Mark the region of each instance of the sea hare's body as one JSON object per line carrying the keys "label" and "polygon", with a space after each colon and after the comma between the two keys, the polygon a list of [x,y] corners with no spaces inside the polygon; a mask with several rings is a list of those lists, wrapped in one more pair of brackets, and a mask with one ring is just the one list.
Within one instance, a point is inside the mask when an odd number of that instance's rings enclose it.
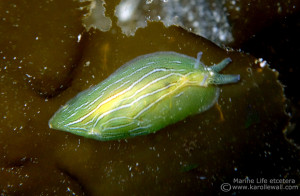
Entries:
{"label": "sea hare's body", "polygon": [[80,93],[72,99],[63,107],[59,109],[49,121],[49,126],[52,128],[99,140],[108,140],[121,139],[155,132],[168,125],[184,119],[188,116],[199,113],[208,109],[217,102],[219,94],[219,88],[215,85],[220,84],[233,83],[239,81],[239,75],[227,75],[217,74],[231,61],[229,58],[225,59],[220,63],[211,67],[207,67],[199,61],[202,53],[199,53],[197,59],[184,55],[173,52],[158,52],[138,57],[124,65],[109,77],[97,85]]}

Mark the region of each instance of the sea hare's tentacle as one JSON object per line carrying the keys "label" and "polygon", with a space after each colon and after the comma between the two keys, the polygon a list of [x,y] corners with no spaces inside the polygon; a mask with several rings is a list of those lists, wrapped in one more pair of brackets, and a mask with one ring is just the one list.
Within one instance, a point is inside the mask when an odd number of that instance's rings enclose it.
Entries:
{"label": "sea hare's tentacle", "polygon": [[210,67],[211,71],[212,69],[213,71],[218,73],[219,72],[223,69],[231,62],[233,61],[229,58],[226,58],[219,63]]}
{"label": "sea hare's tentacle", "polygon": [[216,84],[214,85],[223,84],[235,83],[238,82],[240,79],[240,75],[232,75],[226,74],[228,75],[222,74],[214,74],[213,76],[208,79],[209,80],[208,83],[211,84]]}
{"label": "sea hare's tentacle", "polygon": [[194,66],[195,69],[199,69],[201,57],[202,57],[203,52],[198,52],[197,57],[197,59]]}

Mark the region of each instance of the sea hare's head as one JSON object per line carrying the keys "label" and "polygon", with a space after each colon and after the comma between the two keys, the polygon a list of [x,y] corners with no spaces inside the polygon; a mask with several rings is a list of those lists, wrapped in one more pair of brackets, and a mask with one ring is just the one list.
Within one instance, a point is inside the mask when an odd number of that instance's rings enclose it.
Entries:
{"label": "sea hare's head", "polygon": [[215,65],[208,67],[203,68],[206,70],[208,76],[206,80],[207,80],[207,84],[217,84],[215,85],[221,84],[237,83],[240,79],[240,75],[220,74],[218,73],[227,66],[231,61],[231,59],[229,58],[227,58]]}

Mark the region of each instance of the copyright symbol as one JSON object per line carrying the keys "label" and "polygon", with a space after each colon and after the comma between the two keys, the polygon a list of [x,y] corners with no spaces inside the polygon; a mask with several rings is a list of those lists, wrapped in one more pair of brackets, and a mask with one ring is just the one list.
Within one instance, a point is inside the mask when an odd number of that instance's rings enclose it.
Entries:
{"label": "copyright symbol", "polygon": [[227,192],[231,190],[231,185],[228,183],[223,183],[223,185],[222,183],[220,187],[223,192]]}

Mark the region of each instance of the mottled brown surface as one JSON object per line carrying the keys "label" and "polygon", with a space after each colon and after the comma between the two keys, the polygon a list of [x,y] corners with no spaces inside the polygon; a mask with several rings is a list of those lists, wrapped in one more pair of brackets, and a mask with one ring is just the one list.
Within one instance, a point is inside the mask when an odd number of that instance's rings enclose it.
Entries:
{"label": "mottled brown surface", "polygon": [[[277,80],[277,73],[266,67],[262,69],[254,58],[243,53],[223,50],[211,42],[175,27],[166,29],[161,23],[151,23],[147,28],[138,30],[134,37],[123,36],[113,20],[113,28],[108,32],[92,31],[84,33],[80,21],[81,12],[77,9],[79,5],[69,0],[65,1],[33,2],[15,1],[16,7],[10,2],[0,2],[1,18],[7,18],[0,22],[0,144],[0,192],[5,195],[99,195],[134,194],[138,195],[220,193],[220,185],[224,182],[232,183],[233,178],[285,178],[298,180],[299,152],[285,140],[282,132],[288,124],[288,116],[284,113],[285,103],[282,87]],[[221,86],[222,90],[218,104],[208,111],[179,122],[153,134],[120,141],[101,142],[54,130],[48,129],[48,121],[55,111],[68,100],[84,89],[103,80],[124,63],[140,55],[152,52],[170,50],[196,57],[197,51],[203,51],[203,62],[208,65],[219,62],[226,57],[231,57],[233,61],[222,73],[241,73],[241,81],[236,84]],[[77,42],[77,37],[81,32],[82,36],[80,43]]]}

